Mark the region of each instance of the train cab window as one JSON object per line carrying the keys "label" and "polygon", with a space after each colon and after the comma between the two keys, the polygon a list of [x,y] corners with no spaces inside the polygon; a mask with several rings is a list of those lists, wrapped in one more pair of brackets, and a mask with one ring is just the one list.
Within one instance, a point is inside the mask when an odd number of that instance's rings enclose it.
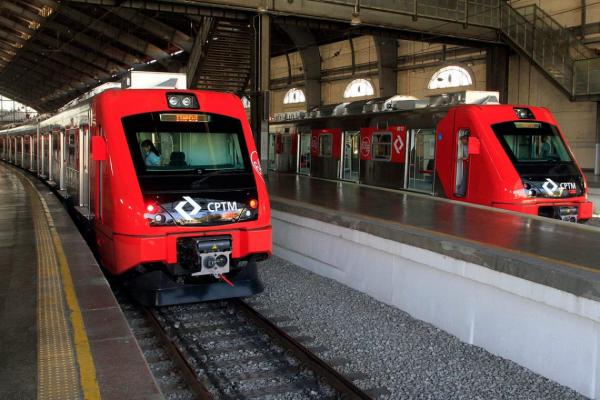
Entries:
{"label": "train cab window", "polygon": [[255,185],[250,164],[250,158],[243,134],[242,124],[239,119],[217,114],[176,114],[182,118],[173,118],[173,114],[166,114],[167,118],[162,118],[160,113],[146,113],[123,118],[123,124],[131,156],[143,190],[147,188],[165,190],[184,181],[195,187],[205,186],[234,187],[249,187]]}
{"label": "train cab window", "polygon": [[332,146],[333,142],[331,134],[321,134],[319,137],[319,156],[322,157],[331,157],[332,155]]}
{"label": "train cab window", "polygon": [[521,121],[512,121],[493,125],[492,127],[496,135],[509,156],[515,163],[525,163],[532,164],[565,162],[568,163],[572,162],[570,155],[555,126],[543,122]]}
{"label": "train cab window", "polygon": [[466,129],[459,129],[457,137],[457,150],[455,176],[455,195],[458,197],[466,197],[467,192],[469,169],[468,141],[470,136],[470,130],[465,128]]}
{"label": "train cab window", "polygon": [[391,160],[392,134],[389,132],[383,132],[381,133],[374,133],[372,137],[372,160],[387,161]]}

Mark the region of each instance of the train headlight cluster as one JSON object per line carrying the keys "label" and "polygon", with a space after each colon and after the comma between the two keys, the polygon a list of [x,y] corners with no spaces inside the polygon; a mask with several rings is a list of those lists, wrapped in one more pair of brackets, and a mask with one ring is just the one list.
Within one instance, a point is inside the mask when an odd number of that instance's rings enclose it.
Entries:
{"label": "train headlight cluster", "polygon": [[198,109],[199,105],[197,100],[194,94],[182,93],[167,93],[167,101],[170,108]]}
{"label": "train headlight cluster", "polygon": [[535,117],[529,108],[514,108],[515,113],[518,119],[535,119]]}

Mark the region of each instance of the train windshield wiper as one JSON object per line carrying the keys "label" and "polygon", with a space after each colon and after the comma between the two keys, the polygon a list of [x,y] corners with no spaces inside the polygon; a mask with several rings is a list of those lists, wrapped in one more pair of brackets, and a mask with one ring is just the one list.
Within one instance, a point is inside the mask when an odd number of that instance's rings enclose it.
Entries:
{"label": "train windshield wiper", "polygon": [[196,185],[203,182],[208,179],[217,175],[226,175],[236,173],[249,172],[244,169],[236,168],[238,169],[223,169],[213,170],[197,169],[198,174],[201,174],[200,178],[194,181],[193,184]]}

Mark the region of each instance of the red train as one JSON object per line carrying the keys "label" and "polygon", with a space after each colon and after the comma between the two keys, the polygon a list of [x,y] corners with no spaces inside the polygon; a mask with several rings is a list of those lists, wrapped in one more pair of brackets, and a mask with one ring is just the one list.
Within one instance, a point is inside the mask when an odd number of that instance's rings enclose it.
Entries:
{"label": "red train", "polygon": [[266,259],[271,253],[270,205],[256,149],[244,109],[239,99],[235,95],[201,91],[125,89],[109,90],[34,125],[27,125],[0,132],[0,153],[3,159],[30,170],[54,186],[59,194],[68,200],[93,233],[95,248],[104,268],[112,274],[120,277],[138,300],[144,304],[163,305],[251,295],[262,291],[263,287],[257,276],[256,262]]}
{"label": "red train", "polygon": [[312,111],[306,116],[294,115],[292,119],[271,123],[269,168],[278,171],[299,173],[321,178],[345,180],[376,186],[415,191],[441,197],[569,221],[586,221],[592,217],[592,203],[588,201],[586,181],[555,119],[547,109],[522,105],[458,105],[433,106],[414,100],[377,99],[324,107]]}

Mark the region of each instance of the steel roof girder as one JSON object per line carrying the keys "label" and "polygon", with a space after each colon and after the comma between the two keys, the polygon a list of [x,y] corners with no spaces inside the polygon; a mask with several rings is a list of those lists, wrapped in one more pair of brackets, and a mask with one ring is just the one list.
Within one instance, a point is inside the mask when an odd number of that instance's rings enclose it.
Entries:
{"label": "steel roof girder", "polygon": [[[72,35],[72,39],[76,42],[90,49],[106,55],[108,57],[127,66],[130,66],[136,63],[140,62],[140,60],[134,56],[109,44],[100,41],[82,32],[78,32]],[[69,28],[53,20],[46,23],[45,27],[54,31],[60,34],[69,34]]]}
{"label": "steel roof girder", "polygon": [[122,18],[131,22],[157,36],[176,45],[180,48],[188,52],[190,52],[192,48],[193,42],[191,37],[176,29],[155,19],[133,9],[117,8],[108,8],[112,13],[117,15]]}
{"label": "steel roof girder", "polygon": [[132,49],[155,59],[158,60],[169,58],[171,55],[164,51],[153,44],[121,30],[119,28],[93,18],[79,11],[64,5],[60,10],[61,14],[70,18],[76,20],[92,29],[109,37]]}

